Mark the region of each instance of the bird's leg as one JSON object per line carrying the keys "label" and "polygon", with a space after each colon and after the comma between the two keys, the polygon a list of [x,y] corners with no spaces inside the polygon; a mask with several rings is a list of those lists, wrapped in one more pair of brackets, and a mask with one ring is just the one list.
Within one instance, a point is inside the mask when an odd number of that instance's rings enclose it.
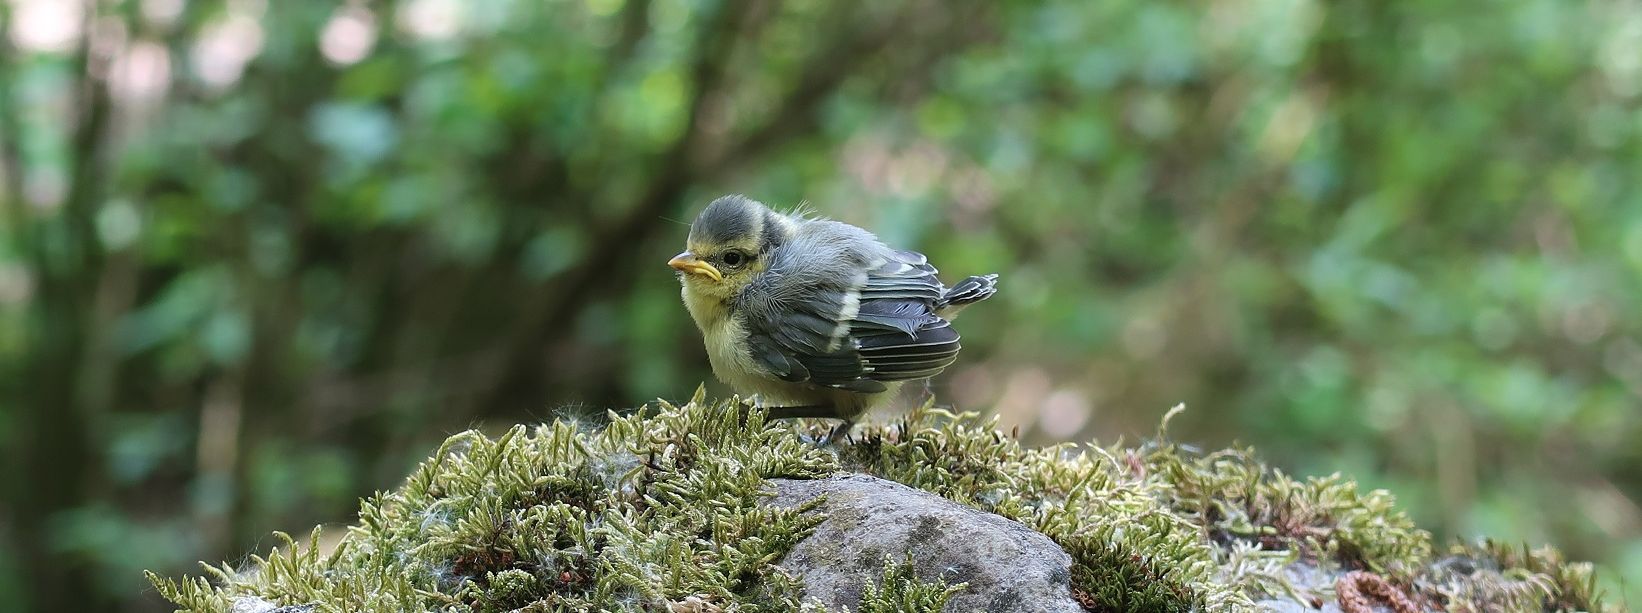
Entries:
{"label": "bird's leg", "polygon": [[817,441],[817,447],[825,447],[835,442],[841,438],[847,437],[854,424],[853,420],[848,419],[844,419],[827,434]]}
{"label": "bird's leg", "polygon": [[[766,420],[812,418],[837,418],[836,411],[831,405],[797,405],[789,406],[762,407],[766,412]],[[753,408],[757,407],[757,403],[748,403],[741,406],[740,417],[744,423]]]}
{"label": "bird's leg", "polygon": [[765,407],[767,414],[767,419],[827,418],[837,418],[837,411],[832,405],[796,405],[791,406]]}
{"label": "bird's leg", "polygon": [[[853,426],[854,420],[839,416],[837,408],[832,405],[795,405],[791,406],[762,407],[766,410],[766,420],[785,419],[839,419],[842,423],[830,430],[828,434],[815,441],[818,447],[824,447],[848,433]],[[748,405],[741,414],[743,420],[745,420],[752,406]]]}

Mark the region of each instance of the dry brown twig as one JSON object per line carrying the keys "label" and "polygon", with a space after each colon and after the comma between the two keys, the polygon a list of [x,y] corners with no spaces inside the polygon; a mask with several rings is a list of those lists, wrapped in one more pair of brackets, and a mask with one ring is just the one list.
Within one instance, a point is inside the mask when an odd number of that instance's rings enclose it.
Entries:
{"label": "dry brown twig", "polygon": [[1406,595],[1377,574],[1363,571],[1354,571],[1341,576],[1336,583],[1336,589],[1340,606],[1345,613],[1373,613],[1371,597],[1390,606],[1395,613],[1418,613],[1421,609]]}

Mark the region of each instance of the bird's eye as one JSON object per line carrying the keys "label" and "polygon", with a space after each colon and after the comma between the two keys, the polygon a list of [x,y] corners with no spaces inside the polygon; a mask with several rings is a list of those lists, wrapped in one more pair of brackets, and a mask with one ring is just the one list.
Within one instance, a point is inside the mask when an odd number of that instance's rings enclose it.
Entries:
{"label": "bird's eye", "polygon": [[739,251],[728,251],[721,256],[723,264],[729,267],[738,267],[745,263],[748,258],[745,254]]}

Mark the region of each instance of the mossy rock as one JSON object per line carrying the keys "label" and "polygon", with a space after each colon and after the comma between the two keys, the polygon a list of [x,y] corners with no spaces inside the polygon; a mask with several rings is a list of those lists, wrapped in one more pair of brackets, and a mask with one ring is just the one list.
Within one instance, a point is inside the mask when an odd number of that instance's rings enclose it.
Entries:
{"label": "mossy rock", "polygon": [[1074,596],[1071,581],[1072,559],[1055,541],[1015,521],[891,481],[863,474],[850,474],[821,480],[775,479],[770,506],[793,507],[816,503],[810,514],[823,518],[812,533],[785,556],[778,566],[803,581],[803,598],[838,610],[859,608],[863,601],[874,601],[869,592],[893,563],[907,566],[902,571],[926,584],[950,586],[953,590],[946,601],[946,610],[994,613],[1083,613],[1084,609]]}
{"label": "mossy rock", "polygon": [[[858,430],[854,442],[818,449],[794,424],[770,421],[736,401],[708,402],[699,394],[682,407],[660,402],[591,429],[564,421],[529,428],[519,425],[494,440],[472,430],[450,438],[396,490],[363,500],[358,522],[325,554],[317,527],[306,545],[293,541],[244,567],[205,566],[208,576],[174,580],[148,575],[163,597],[191,611],[273,610],[280,606],[329,611],[819,611],[819,604],[803,602],[801,581],[776,565],[821,521],[809,509],[768,506],[769,479],[819,479],[855,471],[888,479],[1011,519],[1046,535],[1071,555],[1071,590],[1090,611],[1255,611],[1277,601],[1316,606],[1337,601],[1342,577],[1370,576],[1423,608],[1480,611],[1599,610],[1590,565],[1564,562],[1555,552],[1483,544],[1434,553],[1429,534],[1416,528],[1385,491],[1363,492],[1341,475],[1299,481],[1265,467],[1246,449],[1201,454],[1158,438],[1137,447],[1063,445],[1029,449],[975,416],[922,407],[894,424]],[[859,611],[939,611],[961,587],[920,581],[907,564],[887,564],[877,582],[863,588]]]}

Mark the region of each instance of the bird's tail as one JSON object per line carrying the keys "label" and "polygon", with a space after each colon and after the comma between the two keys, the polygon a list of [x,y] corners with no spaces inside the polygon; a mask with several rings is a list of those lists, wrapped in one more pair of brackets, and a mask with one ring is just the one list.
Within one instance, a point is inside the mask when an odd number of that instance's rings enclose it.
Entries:
{"label": "bird's tail", "polygon": [[998,277],[996,273],[969,277],[948,289],[936,303],[936,311],[939,316],[950,320],[965,306],[987,299],[996,293]]}

